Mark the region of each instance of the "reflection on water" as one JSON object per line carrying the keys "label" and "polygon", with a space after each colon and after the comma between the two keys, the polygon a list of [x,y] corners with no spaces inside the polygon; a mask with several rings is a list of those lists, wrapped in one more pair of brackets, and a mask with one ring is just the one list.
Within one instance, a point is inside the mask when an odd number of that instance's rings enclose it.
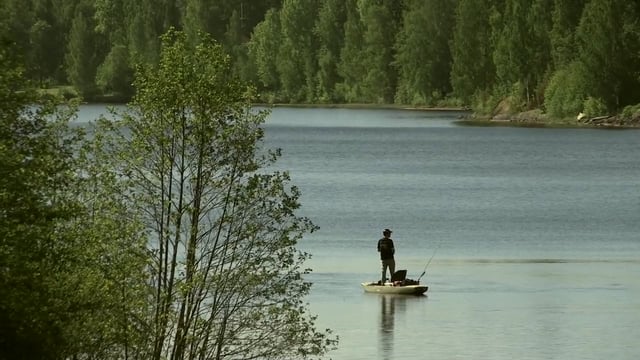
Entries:
{"label": "reflection on water", "polygon": [[379,342],[379,349],[383,359],[393,359],[394,332],[395,318],[397,314],[400,315],[404,314],[406,307],[406,296],[380,295],[381,312],[380,315]]}

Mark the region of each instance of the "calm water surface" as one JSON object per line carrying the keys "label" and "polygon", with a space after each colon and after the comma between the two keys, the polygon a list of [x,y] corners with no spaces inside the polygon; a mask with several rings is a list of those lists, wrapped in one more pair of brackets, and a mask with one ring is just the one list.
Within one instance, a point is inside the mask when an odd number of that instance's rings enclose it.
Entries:
{"label": "calm water surface", "polygon": [[[283,156],[277,166],[290,171],[293,182],[303,191],[301,215],[308,216],[322,229],[304,239],[300,247],[314,256],[308,265],[315,271],[308,278],[315,283],[309,300],[319,328],[332,328],[340,338],[340,347],[329,356],[338,359],[638,359],[640,349],[640,131],[614,131],[574,129],[478,128],[455,125],[457,114],[388,110],[300,109],[275,108],[266,123],[266,146],[283,148]],[[383,228],[394,229],[397,269],[408,269],[408,277],[417,279],[433,255],[422,281],[431,287],[424,297],[405,297],[364,294],[359,283],[379,278],[379,262],[375,246]],[[99,106],[82,108],[81,117],[103,112]]]}

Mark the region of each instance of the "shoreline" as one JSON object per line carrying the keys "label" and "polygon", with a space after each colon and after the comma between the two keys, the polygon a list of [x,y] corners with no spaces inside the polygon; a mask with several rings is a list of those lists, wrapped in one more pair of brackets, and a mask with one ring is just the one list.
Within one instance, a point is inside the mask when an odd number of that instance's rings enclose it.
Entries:
{"label": "shoreline", "polygon": [[511,127],[534,128],[559,129],[589,129],[612,130],[640,130],[640,125],[601,124],[594,124],[562,122],[547,122],[504,120],[491,120],[463,119],[461,120],[457,120],[455,123],[461,126],[490,127]]}
{"label": "shoreline", "polygon": [[308,103],[300,104],[278,103],[253,103],[254,106],[275,107],[304,108],[326,108],[349,109],[369,109],[392,110],[432,111],[447,112],[466,112],[471,113],[471,109],[462,107],[438,107],[416,106],[392,104],[377,104],[355,103],[344,103],[318,104]]}
{"label": "shoreline", "polygon": [[617,116],[610,116],[579,120],[567,119],[550,119],[539,110],[534,110],[510,115],[502,114],[491,116],[483,116],[475,114],[472,109],[464,107],[435,107],[389,104],[367,104],[363,103],[345,104],[319,104],[255,103],[254,106],[300,108],[356,109],[405,110],[431,112],[454,112],[463,114],[455,123],[462,126],[495,127],[511,127],[573,129],[590,129],[631,130],[640,129],[640,122],[628,124],[621,123]]}
{"label": "shoreline", "polygon": [[457,122],[460,125],[466,126],[505,127],[551,128],[582,129],[624,130],[633,130],[640,129],[640,121],[626,121],[618,116],[604,116],[591,118],[575,119],[570,118],[560,119],[551,119],[544,114],[539,110],[534,110],[510,115],[502,114],[491,116],[479,116],[473,114]]}
{"label": "shoreline", "polygon": [[[424,112],[443,112],[460,113],[459,119],[454,122],[461,126],[492,127],[513,127],[567,129],[592,129],[615,130],[635,130],[640,129],[640,121],[625,123],[617,116],[605,116],[593,118],[578,119],[550,119],[538,109],[509,115],[505,114],[489,115],[478,115],[471,109],[467,107],[436,107],[395,104],[340,103],[267,103],[257,102],[250,105],[268,108],[290,108],[345,109],[392,110],[402,110]],[[114,105],[128,103],[117,101],[83,101],[82,104],[90,105],[95,104],[103,104]]]}

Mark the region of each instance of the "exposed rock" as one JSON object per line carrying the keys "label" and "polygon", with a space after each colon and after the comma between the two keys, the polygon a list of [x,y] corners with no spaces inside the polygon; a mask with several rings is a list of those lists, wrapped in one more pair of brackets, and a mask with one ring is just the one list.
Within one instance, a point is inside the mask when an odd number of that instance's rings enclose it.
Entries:
{"label": "exposed rock", "polygon": [[493,118],[497,120],[503,119],[511,114],[513,114],[512,97],[508,97],[503,99],[496,105],[497,106],[493,109],[492,114]]}
{"label": "exposed rock", "polygon": [[536,109],[518,113],[514,112],[515,107],[511,96],[501,100],[495,107],[490,115],[471,114],[465,118],[472,122],[483,123],[500,123],[500,125],[528,126],[543,127],[549,126],[558,127],[577,127],[575,126],[595,127],[640,128],[640,109],[631,115],[610,115],[594,117],[589,117],[585,114],[581,112],[575,118],[571,117],[564,119],[557,119],[551,118],[540,109]]}
{"label": "exposed rock", "polygon": [[582,124],[599,127],[640,127],[640,115],[633,114],[635,115],[630,118],[626,118],[619,115],[615,116],[610,115],[600,116],[588,118],[584,118],[579,122]]}

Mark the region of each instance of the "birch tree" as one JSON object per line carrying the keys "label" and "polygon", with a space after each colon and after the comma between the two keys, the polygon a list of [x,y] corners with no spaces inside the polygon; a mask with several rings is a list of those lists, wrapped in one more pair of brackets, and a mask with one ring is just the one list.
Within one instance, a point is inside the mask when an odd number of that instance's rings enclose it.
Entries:
{"label": "birch tree", "polygon": [[296,215],[299,193],[289,182],[288,173],[265,171],[279,157],[279,151],[260,148],[263,132],[261,126],[267,113],[251,110],[249,89],[232,78],[229,59],[210,37],[200,34],[201,41],[192,48],[183,33],[171,30],[164,36],[159,65],[140,68],[135,79],[136,96],[122,116],[117,147],[118,171],[130,184],[121,191],[136,212],[143,215],[150,236],[149,245],[152,254],[150,283],[154,292],[150,300],[152,313],[147,320],[151,338],[147,359],[254,359],[307,358],[322,355],[337,343],[329,330],[315,330],[315,317],[308,313],[305,298],[311,285],[302,278],[309,270],[302,267],[309,255],[297,250],[295,245],[303,235],[317,229],[310,220]]}

